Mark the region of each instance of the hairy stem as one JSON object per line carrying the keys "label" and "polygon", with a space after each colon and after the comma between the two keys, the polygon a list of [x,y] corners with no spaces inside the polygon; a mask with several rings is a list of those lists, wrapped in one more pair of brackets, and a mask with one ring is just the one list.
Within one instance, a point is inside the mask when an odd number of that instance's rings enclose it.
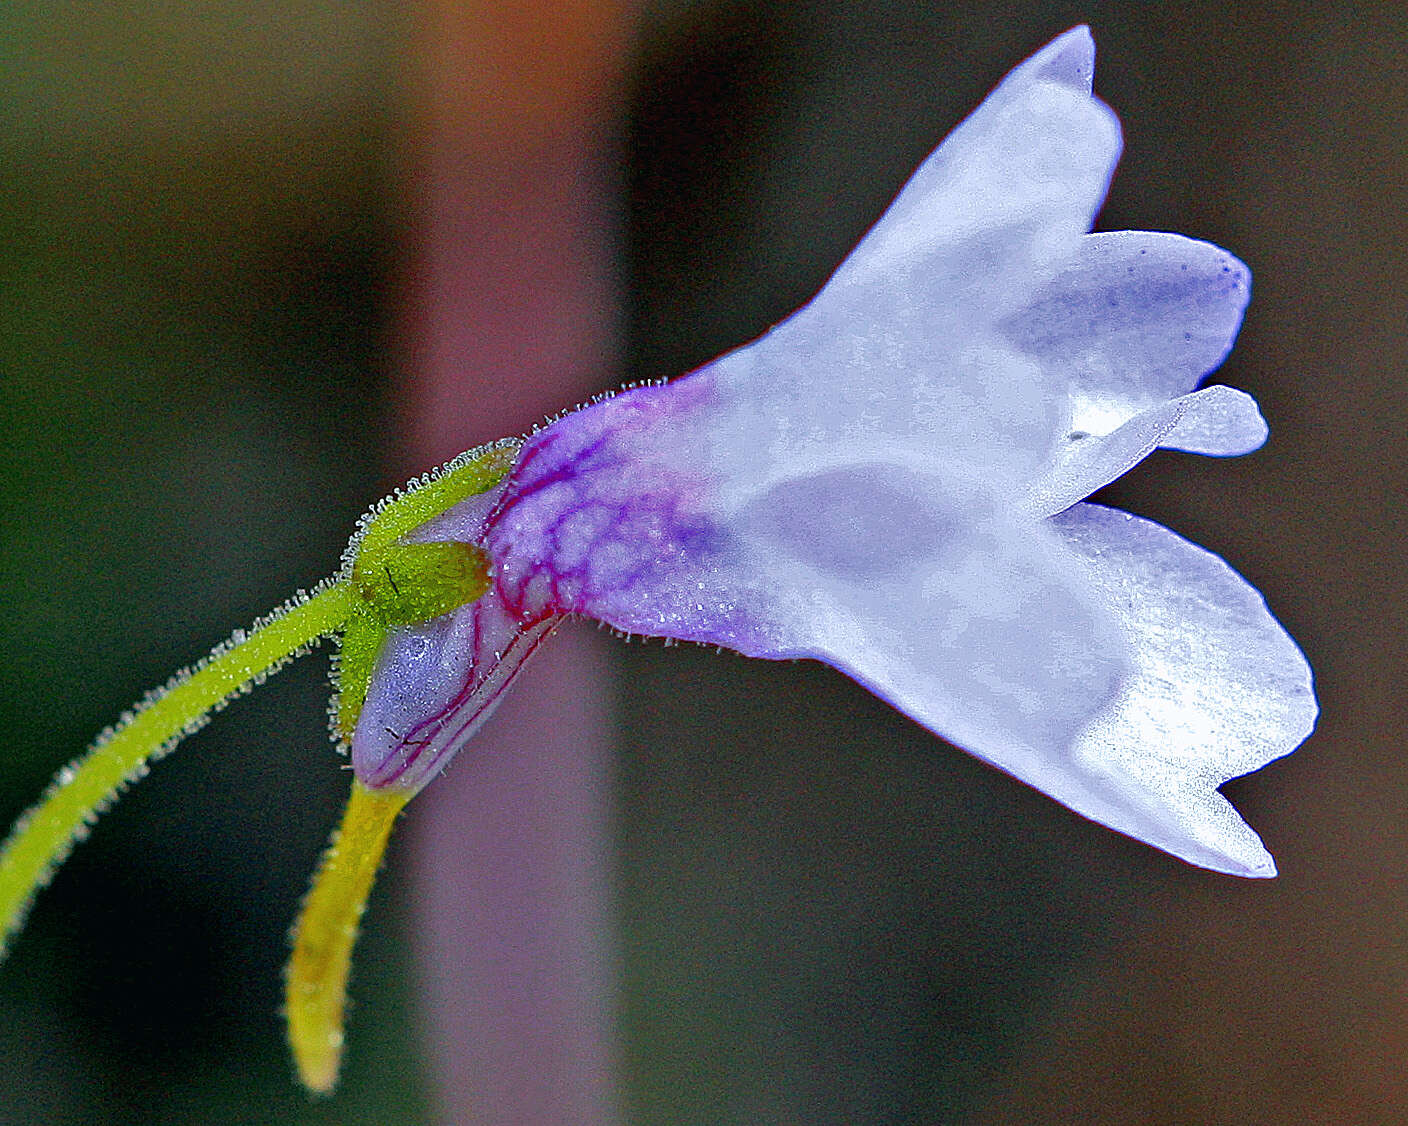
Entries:
{"label": "hairy stem", "polygon": [[350,613],[351,597],[348,582],[338,581],[322,585],[311,597],[292,603],[247,633],[241,630],[197,666],[172,678],[165,687],[155,690],[100,737],[84,755],[59,771],[42,799],[19,819],[0,852],[0,954],[22,923],[32,899],[102,811],[108,807],[127,783],[142,778],[152,761],[170,751],[185,736],[199,729],[215,710],[291,660],[319,638],[342,627]]}

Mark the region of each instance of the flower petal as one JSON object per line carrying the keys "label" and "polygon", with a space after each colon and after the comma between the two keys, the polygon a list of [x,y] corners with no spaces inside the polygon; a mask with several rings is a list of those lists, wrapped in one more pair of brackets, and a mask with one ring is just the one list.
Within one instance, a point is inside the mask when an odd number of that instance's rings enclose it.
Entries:
{"label": "flower petal", "polygon": [[[1045,467],[1065,420],[1066,397],[1049,393],[1035,364],[996,332],[995,322],[1028,301],[1078,247],[1103,197],[1121,145],[1115,116],[1090,94],[1094,50],[1086,29],[1076,29],[1018,68],[922,166],[894,204],[813,302],[763,338],[666,387],[639,387],[560,420],[526,443],[486,542],[503,599],[520,615],[553,609],[590,615],[626,631],[722,644],[759,657],[817,655],[847,668],[952,738],[1013,746],[1009,759],[1071,732],[1097,706],[1123,667],[1118,639],[1080,597],[1079,586],[1043,534],[998,519],[997,482],[1030,478]],[[914,555],[910,570],[857,585],[841,565],[866,551],[891,566]],[[889,546],[845,539],[848,520],[861,526],[886,504],[893,506]],[[902,627],[916,614],[928,623],[933,650],[904,640]],[[774,533],[785,524],[797,537],[793,557]],[[928,526],[946,538],[942,551],[915,534]],[[955,646],[956,638],[979,647],[976,662]],[[1024,614],[1031,636],[1013,637]],[[955,580],[941,568],[958,560]]]}
{"label": "flower petal", "polygon": [[736,404],[735,434],[747,440],[751,459],[785,460],[803,446],[868,435],[891,439],[1026,478],[1040,465],[1065,425],[1066,396],[1050,394],[1031,364],[993,326],[1025,306],[1077,249],[1103,198],[1120,150],[1118,121],[1089,91],[1094,49],[1083,27],[1063,36],[1017,70],[921,165],[898,197],[812,302],[764,337],[710,365],[722,405]]}
{"label": "flower petal", "polygon": [[658,459],[640,455],[653,444],[670,448],[670,387],[642,388],[564,420],[525,444],[519,471],[486,541],[507,604],[535,614],[548,605],[589,616],[630,632],[725,645],[749,655],[774,658],[816,657],[843,669],[931,728],[1019,774],[1050,744],[1066,745],[1114,689],[1126,666],[1120,633],[1084,592],[1082,578],[1042,526],[1011,522],[984,474],[878,446],[833,448],[829,464],[818,455],[805,472],[762,481],[736,504],[726,504],[716,492],[662,476]]}
{"label": "flower petal", "polygon": [[[1090,226],[1103,200],[1120,151],[1120,129],[1114,114],[1091,95],[1095,46],[1085,26],[1064,34],[1010,73],[971,115],[918,167],[889,209],[843,264],[830,288],[864,285],[907,290],[942,318],[957,294],[974,300],[1005,288],[1012,275],[1021,274],[1023,285],[1038,285],[1047,266],[1063,262]],[[896,271],[921,285],[897,285]],[[1005,302],[987,309],[989,317],[1002,311]]]}
{"label": "flower petal", "polygon": [[1073,430],[1053,453],[1051,466],[1018,504],[1023,511],[1036,518],[1052,515],[1087,497],[1129,470],[1156,448],[1169,447],[1210,454],[1241,453],[1260,445],[1268,431],[1254,400],[1244,393],[1219,384],[1144,410],[1104,437]]}
{"label": "flower petal", "polygon": [[550,612],[590,616],[626,632],[715,643],[755,656],[768,656],[780,645],[779,627],[770,608],[778,595],[764,574],[746,564],[739,540],[728,527],[733,509],[719,478],[726,469],[746,477],[747,457],[717,425],[716,401],[707,370],[668,385],[640,386],[566,416],[526,440],[483,537],[499,597],[526,621]]}
{"label": "flower petal", "polygon": [[1067,744],[1111,696],[1128,667],[1122,638],[1114,623],[1088,595],[1081,575],[1042,526],[1008,521],[981,480],[936,472],[929,464],[875,461],[845,463],[830,471],[784,481],[753,501],[734,524],[752,562],[778,593],[776,611],[791,642],[774,656],[814,657],[839,668],[930,729],[1023,778],[1039,770],[1042,750]]}
{"label": "flower petal", "polygon": [[[1031,304],[1004,325],[1009,340],[1039,361],[1047,383],[1070,394],[1072,430],[1106,436],[1137,415],[1191,392],[1205,375],[1219,365],[1233,345],[1250,293],[1250,273],[1242,262],[1214,245],[1172,234],[1130,231],[1090,235],[1081,240],[1077,255]],[[1265,438],[1252,430],[1236,441],[1200,449],[1195,435],[1186,435],[1189,451],[1223,454],[1250,452]]]}
{"label": "flower petal", "polygon": [[1069,753],[1053,758],[1048,778],[1035,784],[1076,811],[1197,865],[1232,874],[1264,877],[1276,874],[1273,860],[1216,787],[1294,750],[1312,730],[1317,712],[1309,668],[1299,649],[1268,611],[1261,596],[1221,559],[1150,521],[1096,505],[1080,504],[1047,522],[1079,558],[1109,612],[1117,615],[1133,645],[1135,668],[1116,701],[1084,730]]}

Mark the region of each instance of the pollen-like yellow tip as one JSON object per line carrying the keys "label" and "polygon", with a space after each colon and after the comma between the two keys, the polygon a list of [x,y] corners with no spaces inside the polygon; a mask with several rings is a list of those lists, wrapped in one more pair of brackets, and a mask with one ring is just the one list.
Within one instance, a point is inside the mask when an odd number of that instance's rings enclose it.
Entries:
{"label": "pollen-like yellow tip", "polygon": [[372,791],[355,780],[342,822],[323,857],[293,932],[293,948],[286,975],[286,1013],[289,1041],[300,1080],[311,1093],[328,1094],[335,1088],[341,1059],[346,990],[352,948],[356,940],[360,920],[395,819],[409,798],[403,793]]}

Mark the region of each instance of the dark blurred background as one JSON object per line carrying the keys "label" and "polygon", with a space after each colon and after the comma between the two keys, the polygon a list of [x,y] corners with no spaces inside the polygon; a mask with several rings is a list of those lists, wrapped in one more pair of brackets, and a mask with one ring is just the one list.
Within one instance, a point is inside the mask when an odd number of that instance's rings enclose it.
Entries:
{"label": "dark blurred background", "polygon": [[[1127,149],[1099,227],[1172,229],[1229,247],[1253,267],[1255,295],[1240,343],[1218,378],[1255,394],[1273,428],[1266,450],[1232,463],[1156,454],[1107,497],[1220,552],[1262,590],[1317,668],[1324,717],[1303,751],[1228,789],[1282,865],[1277,882],[1244,882],[1200,872],[1084,821],[936,740],[832,671],[656,645],[604,646],[616,685],[610,859],[621,1118],[631,1123],[1404,1122],[1408,1116],[1408,776],[1400,746],[1404,671],[1405,287],[1408,282],[1408,16],[1400,4],[882,3],[650,3],[632,13],[614,98],[593,103],[614,173],[601,184],[624,315],[611,382],[680,373],[755,335],[811,295],[921,159],[1012,65],[1073,23],[1090,22],[1100,51],[1096,90],[1122,117]],[[147,688],[331,569],[358,513],[413,469],[403,302],[416,240],[406,190],[422,157],[414,62],[438,8],[300,0],[0,6],[0,725],[0,821],[20,813],[63,762]],[[326,656],[314,656],[232,706],[107,815],[42,897],[0,977],[0,1123],[422,1123],[435,1117],[409,905],[419,892],[395,843],[357,953],[348,1065],[336,1099],[312,1104],[291,1084],[278,1014],[287,929],[347,784],[325,740]],[[523,3],[525,19],[553,23],[554,5]],[[512,370],[490,392],[514,403]]]}

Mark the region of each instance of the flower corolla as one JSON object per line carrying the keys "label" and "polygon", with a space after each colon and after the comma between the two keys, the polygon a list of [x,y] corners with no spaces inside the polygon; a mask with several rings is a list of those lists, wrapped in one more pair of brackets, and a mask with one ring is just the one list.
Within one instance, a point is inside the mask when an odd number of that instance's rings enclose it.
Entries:
{"label": "flower corolla", "polygon": [[1094,47],[1087,29],[1073,29],[1018,68],[925,160],[888,210],[808,305],[755,341],[671,383],[635,387],[560,418],[525,440],[504,480],[410,532],[406,543],[470,543],[489,560],[489,590],[451,613],[388,631],[351,742],[354,769],[366,787],[414,792],[438,773],[489,712],[525,659],[566,615],[583,615],[630,633],[716,644],[759,658],[818,658],[854,678],[932,731],[1092,819],[1203,867],[1246,876],[1273,876],[1273,860],[1217,787],[1294,749],[1312,729],[1316,710],[1308,664],[1254,589],[1220,559],[1153,522],[1084,501],[1158,447],[1224,457],[1256,450],[1268,433],[1252,398],[1224,386],[1196,387],[1229,351],[1249,296],[1249,271],[1225,250],[1174,234],[1144,232],[1089,234],[1122,147],[1118,120],[1092,93]]}

